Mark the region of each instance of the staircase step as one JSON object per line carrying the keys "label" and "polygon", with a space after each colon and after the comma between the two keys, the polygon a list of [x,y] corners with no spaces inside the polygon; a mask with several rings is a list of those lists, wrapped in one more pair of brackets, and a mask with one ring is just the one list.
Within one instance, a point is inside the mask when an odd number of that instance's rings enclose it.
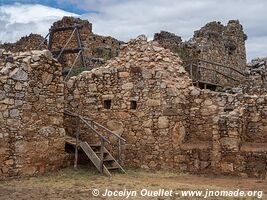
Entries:
{"label": "staircase step", "polygon": [[101,147],[101,144],[89,144],[89,146],[94,147]]}
{"label": "staircase step", "polygon": [[[77,145],[79,149],[79,151],[83,151],[86,155],[92,162],[96,168],[97,168],[100,172],[102,167],[103,167],[103,173],[107,175],[107,176],[111,176],[111,174],[109,170],[119,170],[123,172],[124,173],[126,173],[118,161],[114,158],[106,147],[102,148],[101,144],[96,141],[92,144],[88,144],[87,142],[80,139],[77,141]],[[95,133],[99,136],[102,136],[102,139],[109,143],[111,142],[103,136],[98,131],[98,129],[93,129],[95,128],[91,126],[92,122],[92,121],[77,114],[66,111],[65,114],[72,116],[77,117],[89,127]],[[76,138],[70,136],[66,136],[65,138],[65,142],[68,146],[70,145],[74,147],[76,146]],[[101,125],[97,125],[102,129],[111,133],[114,133]],[[103,162],[101,162],[101,155],[103,152]],[[102,163],[104,165],[102,166],[101,165]],[[126,142],[124,139],[122,140]]]}
{"label": "staircase step", "polygon": [[[95,152],[97,155],[102,153],[99,151],[95,151]],[[105,154],[108,154],[108,152],[106,151],[102,152]]]}
{"label": "staircase step", "polygon": [[115,160],[111,158],[107,158],[102,160],[105,162],[113,161]]}
{"label": "staircase step", "polygon": [[111,166],[109,167],[105,167],[109,170],[113,170],[120,169],[120,167],[116,166]]}

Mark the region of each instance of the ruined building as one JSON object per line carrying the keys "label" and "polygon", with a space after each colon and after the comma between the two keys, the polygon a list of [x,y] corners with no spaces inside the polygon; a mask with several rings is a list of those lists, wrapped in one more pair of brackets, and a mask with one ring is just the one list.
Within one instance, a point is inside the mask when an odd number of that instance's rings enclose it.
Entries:
{"label": "ruined building", "polygon": [[[105,62],[105,61],[118,55],[119,47],[122,42],[119,41],[109,36],[108,37],[97,35],[92,32],[92,24],[86,20],[82,20],[78,18],[68,17],[63,17],[63,19],[54,23],[51,27],[50,32],[49,49],[51,50],[55,57],[60,53],[61,49],[65,47],[62,53],[63,53],[59,60],[63,67],[64,68],[69,69],[73,64],[78,53],[81,49],[78,48],[77,34],[74,34],[72,38],[71,35],[74,29],[64,28],[69,27],[73,27],[77,26],[78,30],[82,49],[83,49],[83,58],[86,65],[88,69],[90,69],[99,66]],[[76,67],[81,67],[83,63],[79,63]],[[65,46],[69,39],[70,39],[69,43]],[[77,53],[75,54],[69,54],[71,53]]]}
{"label": "ruined building", "polygon": [[[153,169],[174,169],[178,171],[200,173],[218,173],[248,176],[265,177],[266,169],[267,134],[266,127],[266,116],[267,102],[266,95],[251,96],[243,94],[236,94],[218,93],[199,89],[194,86],[183,66],[180,59],[167,50],[161,47],[155,42],[149,42],[137,40],[128,43],[121,52],[118,58],[109,62],[104,66],[94,70],[82,73],[68,80],[65,95],[68,100],[65,108],[91,118],[112,129],[126,139],[127,143],[125,147],[124,164],[128,166],[134,166]],[[86,134],[81,133],[85,140],[90,141]]]}
{"label": "ruined building", "polygon": [[64,105],[62,69],[61,65],[53,59],[51,54],[48,50],[41,51],[23,52],[10,54],[2,50],[0,52],[0,119],[0,178],[9,176],[32,175],[38,173],[42,173],[56,169],[62,166],[66,153],[64,152],[65,138],[65,133],[63,125],[63,113]]}
{"label": "ruined building", "polygon": [[20,52],[33,50],[40,49],[47,49],[47,40],[45,40],[45,38],[38,34],[30,34],[29,36],[25,36],[21,38],[21,39],[14,43],[8,43],[0,44],[0,49],[4,49],[7,51],[16,52]]}
{"label": "ruined building", "polygon": [[195,83],[195,85],[199,85],[203,88],[208,86],[210,90],[215,88],[213,87],[223,87],[230,86],[230,87],[239,85],[245,79],[246,60],[245,41],[247,37],[243,30],[242,26],[238,20],[230,20],[226,26],[223,25],[219,22],[211,22],[207,24],[199,30],[195,32],[193,38],[186,42],[182,42],[180,37],[166,32],[156,33],[153,40],[158,41],[162,46],[170,49],[172,52],[177,53],[183,59],[186,69]]}
{"label": "ruined building", "polygon": [[[64,23],[73,22],[75,28],[80,19],[65,18],[52,26],[59,29],[63,26],[63,32],[57,30],[49,39],[53,55],[48,50],[14,53],[9,53],[4,50],[0,50],[0,145],[0,177],[38,174],[71,164],[75,165],[81,161],[81,155],[87,156],[100,172],[110,175],[113,170],[124,169],[120,166],[139,167],[149,169],[166,169],[182,172],[206,174],[227,174],[248,177],[266,178],[267,164],[267,97],[265,92],[246,91],[239,85],[240,90],[233,93],[213,91],[199,88],[202,84],[206,84],[205,88],[216,85],[238,85],[229,80],[229,73],[244,71],[242,63],[245,58],[244,44],[245,36],[238,21],[232,21],[226,26],[215,23],[209,24],[195,34],[190,46],[181,42],[180,38],[165,32],[158,34],[155,41],[148,42],[140,37],[118,47],[116,42],[114,51],[120,47],[120,52],[115,58],[107,59],[103,65],[71,77],[68,81],[63,81],[62,71],[74,57],[66,52],[60,61],[62,65],[53,57],[64,46],[65,30]],[[216,65],[216,73],[209,77],[213,70],[203,65],[193,72],[193,67],[188,70],[186,61],[169,50],[168,44],[173,45],[170,49],[188,49],[189,55],[198,55],[197,59],[209,59],[222,65]],[[91,24],[87,21],[82,21],[85,28],[79,28],[81,40],[85,40],[83,57],[97,55],[104,58],[105,53],[95,54]],[[66,48],[69,52],[77,47],[77,39],[68,44],[73,46]],[[200,73],[204,78],[197,84],[194,76]],[[231,64],[230,70],[217,73],[225,69],[225,64]],[[113,48],[110,43],[105,41],[111,53]],[[168,42],[168,36],[176,43]],[[206,68],[210,70],[202,72]],[[197,43],[203,44],[198,47]]]}

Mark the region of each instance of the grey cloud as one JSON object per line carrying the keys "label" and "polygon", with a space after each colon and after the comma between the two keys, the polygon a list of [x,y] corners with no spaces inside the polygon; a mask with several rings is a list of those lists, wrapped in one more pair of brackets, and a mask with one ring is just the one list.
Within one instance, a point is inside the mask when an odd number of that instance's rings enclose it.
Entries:
{"label": "grey cloud", "polygon": [[163,30],[167,30],[182,36],[183,40],[192,37],[194,31],[205,25],[209,21],[220,21],[225,24],[232,19],[239,19],[243,25],[244,29],[248,36],[247,47],[248,59],[259,56],[267,56],[266,50],[267,44],[264,36],[267,36],[267,26],[265,26],[267,18],[265,12],[267,5],[267,1],[263,0],[238,0],[234,1],[230,0],[175,0],[142,0],[114,1],[98,0],[89,2],[85,0],[80,2],[78,6],[82,6],[88,9],[97,8],[98,14],[86,14],[82,16],[90,20],[93,24],[94,31],[100,34],[111,35],[125,41],[140,34],[146,34],[151,39],[154,33]]}
{"label": "grey cloud", "polygon": [[36,4],[16,4],[12,5],[0,6],[0,42],[13,42],[17,41],[21,37],[27,35],[31,33],[38,33],[44,35],[46,35],[52,23],[57,20],[61,19],[65,15],[71,15],[78,16],[76,15],[62,10]]}
{"label": "grey cloud", "polygon": [[[260,56],[267,56],[266,50],[267,48],[267,26],[265,26],[267,19],[266,11],[267,1],[263,0],[209,0],[89,0],[57,0],[57,3],[71,3],[81,9],[97,12],[82,15],[82,17],[93,23],[93,31],[98,34],[109,35],[125,41],[135,37],[140,34],[145,34],[151,39],[154,33],[163,30],[172,31],[186,40],[193,36],[194,31],[200,28],[210,21],[220,21],[225,24],[232,19],[239,19],[243,25],[244,29],[248,36],[247,45],[248,59]],[[31,31],[45,34],[52,22],[60,18],[59,16],[64,15],[64,11],[60,11],[61,15],[57,15],[45,16],[37,22],[28,22],[13,23],[13,25],[7,25],[9,16],[3,14],[0,9],[0,19],[5,21],[1,25],[0,36],[0,40],[8,40],[16,38],[21,34],[18,33],[28,34],[27,30],[30,26]],[[7,33],[8,32],[13,37],[8,36]],[[11,27],[15,29],[10,31]]]}

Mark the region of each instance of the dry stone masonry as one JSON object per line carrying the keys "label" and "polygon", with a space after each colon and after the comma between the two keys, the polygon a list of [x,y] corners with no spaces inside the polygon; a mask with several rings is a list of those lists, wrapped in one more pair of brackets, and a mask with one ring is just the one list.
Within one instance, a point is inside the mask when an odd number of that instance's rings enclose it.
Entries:
{"label": "dry stone masonry", "polygon": [[[172,128],[177,123],[183,125],[184,117],[184,112],[186,112],[186,97],[189,91],[188,88],[192,84],[184,69],[181,65],[180,59],[174,55],[168,50],[161,47],[155,42],[148,42],[140,40],[129,42],[128,46],[122,46],[119,57],[109,62],[104,66],[90,71],[81,73],[79,76],[71,78],[66,85],[65,97],[68,101],[67,108],[70,110],[77,111],[82,115],[90,117],[122,135],[127,141],[127,145],[125,148],[125,164],[132,166],[141,166],[147,168],[164,169],[169,169],[173,168]],[[86,133],[82,136],[86,137]]]}
{"label": "dry stone masonry", "polygon": [[[25,38],[13,45],[3,45],[8,51],[0,49],[0,178],[38,174],[57,169],[68,163],[71,156],[65,152],[65,133],[73,137],[78,128],[75,119],[63,114],[64,108],[94,120],[112,130],[126,139],[123,149],[122,161],[124,165],[149,169],[161,169],[204,174],[227,174],[248,177],[266,178],[267,166],[267,96],[264,76],[266,65],[266,60],[256,60],[246,68],[245,63],[246,56],[244,43],[246,38],[239,21],[231,21],[225,26],[217,22],[209,23],[195,33],[193,39],[183,43],[180,37],[163,31],[155,35],[155,40],[147,42],[145,36],[141,36],[124,44],[110,37],[98,36],[92,32],[92,24],[85,20],[65,17],[50,28],[57,28],[78,25],[82,26],[80,33],[86,60],[94,69],[80,73],[63,83],[62,71],[73,63],[75,55],[66,54],[59,60],[62,64],[55,60],[49,50],[29,51],[42,39],[34,35]],[[208,60],[230,66],[249,75],[243,81],[247,83],[220,93],[195,87],[186,67],[186,58]],[[72,31],[68,30],[52,35],[52,51],[63,47]],[[96,143],[96,139],[85,126],[81,125],[81,138],[90,144]],[[77,48],[76,39],[72,39],[68,48]],[[116,149],[110,145],[108,149],[116,156]],[[116,138],[107,134],[106,136],[114,144]],[[211,79],[211,74],[201,73],[205,77]],[[25,52],[10,53],[16,49]],[[219,83],[226,83],[221,78]]]}
{"label": "dry stone masonry", "polygon": [[[88,72],[84,72],[78,76],[70,79],[66,85],[65,92],[65,97],[68,101],[67,108],[94,119],[121,134],[127,141],[125,148],[124,163],[129,166],[134,166],[153,169],[174,169],[178,171],[197,173],[218,173],[257,177],[266,177],[266,162],[267,142],[266,119],[267,99],[266,95],[249,95],[241,93],[235,94],[213,92],[194,87],[186,72],[182,66],[179,58],[166,49],[162,48],[157,42],[148,42],[141,40],[134,40],[123,46],[119,57],[109,62],[104,66]],[[92,138],[82,134],[85,140],[92,141]],[[68,127],[69,134],[73,133],[73,127]]]}
{"label": "dry stone masonry", "polygon": [[[244,77],[233,70],[222,68],[221,66],[212,64],[205,62],[199,62],[199,60],[207,61],[230,67],[241,72],[245,72],[246,66],[246,60],[245,41],[247,37],[243,31],[242,25],[240,24],[238,20],[230,20],[226,26],[223,25],[219,22],[211,22],[207,24],[199,30],[195,32],[193,38],[186,42],[182,42],[180,37],[173,34],[162,31],[161,33],[155,33],[154,40],[159,42],[163,47],[168,48],[179,55],[183,60],[187,71],[190,71],[189,64],[199,65],[206,68],[216,70],[227,75],[238,79],[242,81]],[[193,68],[193,74],[201,74],[201,80],[210,83],[215,83],[224,86],[237,86],[239,83],[217,73],[206,69],[197,69]]]}
{"label": "dry stone masonry", "polygon": [[[86,63],[89,69],[99,66],[105,62],[105,61],[118,55],[119,45],[123,43],[109,36],[108,37],[95,34],[92,31],[92,24],[86,20],[82,20],[78,18],[68,17],[63,17],[63,19],[56,22],[51,26],[51,29],[74,26],[77,25],[83,27],[79,30],[81,37],[81,42],[84,49],[84,54]],[[57,50],[63,48],[66,43],[71,35],[73,30],[66,30],[55,33],[51,39],[52,45],[52,51]],[[64,67],[62,68],[67,68],[71,67],[75,59],[76,55],[70,54],[63,56],[60,61]],[[75,34],[71,40],[69,44],[65,48],[77,48],[77,42]]]}
{"label": "dry stone masonry", "polygon": [[14,43],[8,43],[0,44],[0,49],[4,49],[7,51],[16,52],[20,52],[41,49],[47,49],[47,42],[41,35],[37,34],[30,34],[29,36],[25,36],[21,38],[21,39]]}
{"label": "dry stone masonry", "polygon": [[62,68],[47,50],[16,53],[11,54],[1,49],[0,54],[0,142],[0,178],[11,176],[32,175],[38,173],[43,173],[61,167],[65,156],[64,147],[64,138],[65,132],[63,126],[63,109],[64,107],[63,84],[61,72]]}

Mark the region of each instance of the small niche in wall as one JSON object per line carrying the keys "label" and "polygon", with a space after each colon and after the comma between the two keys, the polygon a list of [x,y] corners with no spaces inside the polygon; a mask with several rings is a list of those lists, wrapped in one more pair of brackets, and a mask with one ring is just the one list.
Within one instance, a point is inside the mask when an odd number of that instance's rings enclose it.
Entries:
{"label": "small niche in wall", "polygon": [[138,109],[137,108],[137,102],[133,100],[130,102],[130,108],[134,110]]}
{"label": "small niche in wall", "polygon": [[105,109],[111,109],[111,101],[112,100],[108,99],[103,101],[103,105]]}

